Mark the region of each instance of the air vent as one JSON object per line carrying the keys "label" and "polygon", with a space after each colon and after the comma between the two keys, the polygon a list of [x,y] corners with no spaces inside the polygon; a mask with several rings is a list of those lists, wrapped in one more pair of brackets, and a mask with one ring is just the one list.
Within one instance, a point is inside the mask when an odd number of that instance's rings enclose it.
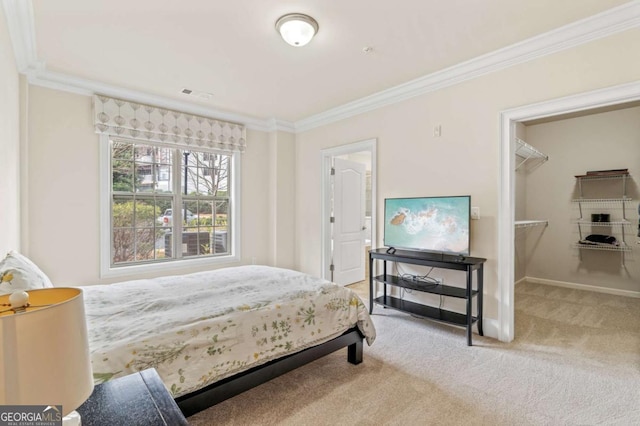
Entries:
{"label": "air vent", "polygon": [[192,90],[193,89],[182,88],[181,93],[189,96],[193,96],[201,99],[208,100],[212,98],[213,94],[208,92]]}

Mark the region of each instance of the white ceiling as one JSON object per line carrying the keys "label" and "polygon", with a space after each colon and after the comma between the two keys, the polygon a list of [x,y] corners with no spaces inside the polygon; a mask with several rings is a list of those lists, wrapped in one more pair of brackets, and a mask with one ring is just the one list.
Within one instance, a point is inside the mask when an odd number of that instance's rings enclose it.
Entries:
{"label": "white ceiling", "polygon": [[[208,108],[263,120],[272,118],[294,122],[536,36],[625,3],[627,0],[400,0],[393,1],[355,0],[103,0],[32,0],[36,55],[48,71],[173,100],[193,103]],[[306,13],[318,20],[320,31],[308,46],[298,48],[287,45],[274,30],[274,23],[281,15],[292,12]],[[212,93],[211,99],[206,100],[181,94],[183,88]],[[365,45],[374,48],[370,54],[362,52]]]}

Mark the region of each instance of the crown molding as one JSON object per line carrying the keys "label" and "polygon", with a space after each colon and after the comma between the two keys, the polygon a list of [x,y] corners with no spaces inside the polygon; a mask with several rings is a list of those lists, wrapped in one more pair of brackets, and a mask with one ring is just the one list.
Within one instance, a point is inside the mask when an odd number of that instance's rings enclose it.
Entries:
{"label": "crown molding", "polygon": [[99,94],[163,108],[177,110],[188,113],[205,116],[245,125],[248,129],[264,131],[272,131],[271,125],[264,120],[256,118],[215,109],[204,106],[155,95],[122,87],[116,86],[93,80],[85,79],[63,73],[59,73],[42,69],[33,69],[26,73],[28,82],[33,85],[88,96]]}
{"label": "crown molding", "polygon": [[490,73],[599,39],[640,26],[640,0],[635,0],[617,7],[512,45],[376,93],[294,122],[272,118],[264,119],[232,113],[112,85],[61,73],[46,70],[46,65],[37,58],[32,0],[2,0],[19,73],[26,75],[30,84],[85,95],[101,94],[212,117],[243,124],[249,129],[268,132],[279,131],[299,133],[450,86]]}
{"label": "crown molding", "polygon": [[296,132],[302,132],[424,94],[431,92],[510,67],[514,65],[526,62],[640,26],[640,0],[633,1],[520,42],[444,69],[345,104],[295,122]]}
{"label": "crown molding", "polygon": [[269,131],[283,131],[291,133],[296,133],[295,123],[283,120],[280,120],[276,118],[271,118],[266,121]]}
{"label": "crown molding", "polygon": [[44,62],[38,60],[37,56],[33,6],[31,0],[2,0],[17,67],[19,73],[25,75],[30,84],[62,91],[89,96],[98,94],[125,99],[136,102],[149,104],[169,109],[174,109],[194,114],[212,117],[231,122],[242,123],[248,129],[270,132],[275,131],[282,131],[295,132],[293,123],[274,119],[266,120],[248,116],[215,109],[204,106],[108,84],[63,73],[47,70]]}
{"label": "crown molding", "polygon": [[35,68],[42,67],[37,58],[37,52],[35,40],[35,32],[33,16],[33,9],[31,1],[8,0],[2,0],[2,4],[4,8],[7,25],[13,49],[18,72],[24,74],[31,68]]}
{"label": "crown molding", "polygon": [[505,120],[516,121],[527,121],[536,120],[548,117],[552,117],[562,114],[568,114],[582,111],[640,101],[640,80],[637,81],[594,90],[589,92],[566,96],[561,98],[544,101],[528,105],[525,107],[520,107],[504,110],[501,114]]}

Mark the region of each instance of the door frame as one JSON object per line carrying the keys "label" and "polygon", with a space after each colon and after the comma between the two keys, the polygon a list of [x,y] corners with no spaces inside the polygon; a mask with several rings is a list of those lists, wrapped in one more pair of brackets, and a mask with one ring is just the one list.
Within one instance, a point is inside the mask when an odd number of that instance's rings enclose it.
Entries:
{"label": "door frame", "polygon": [[376,199],[377,189],[377,138],[369,139],[321,150],[321,214],[320,218],[321,222],[321,278],[331,280],[330,268],[331,260],[331,228],[329,219],[331,212],[331,191],[331,181],[330,170],[333,157],[365,151],[371,152],[371,244],[374,245],[377,241],[377,235],[376,231],[377,227],[377,203]]}
{"label": "door frame", "polygon": [[514,145],[516,124],[525,121],[629,103],[640,100],[640,80],[634,82],[515,108],[500,112],[500,181],[498,221],[498,340],[510,343],[515,337],[514,281],[515,231],[515,149]]}

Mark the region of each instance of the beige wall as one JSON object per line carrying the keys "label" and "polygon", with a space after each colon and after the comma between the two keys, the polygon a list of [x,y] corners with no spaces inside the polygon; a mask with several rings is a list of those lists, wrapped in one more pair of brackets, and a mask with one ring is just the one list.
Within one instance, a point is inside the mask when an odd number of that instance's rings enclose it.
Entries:
{"label": "beige wall", "polygon": [[19,76],[17,70],[12,47],[7,28],[4,9],[0,7],[0,198],[1,202],[0,213],[0,260],[9,249],[20,250],[20,193],[19,189],[20,171],[19,92]]}
{"label": "beige wall", "polygon": [[[321,239],[320,149],[370,138],[378,138],[378,217],[382,217],[382,200],[387,197],[406,196],[471,194],[473,206],[480,206],[481,220],[471,222],[472,255],[489,259],[485,271],[485,310],[487,317],[497,319],[498,311],[497,219],[499,195],[499,113],[506,109],[636,80],[640,74],[640,56],[634,53],[640,40],[640,29],[635,29],[497,72],[312,130],[298,135],[296,156],[298,161],[296,198],[297,224],[296,242],[298,267],[303,271],[320,275]],[[442,137],[433,138],[434,125],[442,125]],[[378,236],[382,235],[381,223],[377,222]]]}
{"label": "beige wall", "polygon": [[[635,29],[575,48],[312,130],[295,136],[282,133],[248,132],[248,148],[242,163],[242,263],[258,263],[290,266],[317,275],[321,273],[320,168],[320,149],[373,138],[378,139],[378,212],[380,217],[384,197],[471,194],[473,206],[481,207],[481,220],[472,222],[472,255],[487,258],[485,311],[488,317],[497,319],[497,231],[499,148],[499,112],[505,109],[636,80],[640,72],[640,58],[633,54],[640,38],[640,30]],[[29,230],[21,243],[29,248],[27,253],[59,284],[89,284],[101,282],[98,276],[98,143],[91,124],[91,101],[89,97],[31,86],[28,97],[28,157],[22,163],[28,172],[20,190],[27,198],[21,218]],[[2,62],[0,79],[9,96],[0,98],[1,117],[14,115],[7,122],[9,147],[17,151],[18,117],[17,73],[10,60]],[[10,198],[18,198],[16,186],[3,184]],[[5,28],[0,26],[0,43],[9,46]],[[433,128],[442,125],[442,137],[433,137]],[[9,166],[2,175],[18,176]],[[12,218],[7,229],[14,229]]]}
{"label": "beige wall", "polygon": [[[28,209],[23,216],[29,227],[28,241],[29,255],[50,277],[57,285],[81,285],[115,281],[117,279],[99,280],[99,210],[98,137],[94,132],[92,122],[92,105],[90,97],[38,87],[30,87],[29,99],[28,181],[22,186],[28,197]],[[242,157],[241,202],[242,214],[241,218],[242,258],[241,263],[271,264],[270,254],[271,242],[269,217],[273,202],[270,196],[270,175],[273,171],[269,161],[270,152],[269,135],[263,132],[248,130],[247,135],[247,151]],[[292,176],[293,162],[286,154],[287,142],[283,142],[280,165]],[[293,191],[279,196],[279,201],[285,205],[293,205]],[[288,265],[293,263],[291,253],[281,253],[278,262]],[[292,240],[292,230],[286,235]],[[176,268],[175,273],[187,272]],[[163,275],[175,272],[163,271]],[[116,279],[138,278],[134,276]]]}
{"label": "beige wall", "polygon": [[[517,282],[526,276],[527,245],[527,240],[529,235],[538,231],[540,228],[516,228],[514,236],[514,280]],[[528,173],[533,171],[540,164],[535,164],[531,167],[531,163],[525,161],[515,170],[515,220],[526,220],[526,185]],[[526,141],[526,127],[521,123],[516,123],[516,137]],[[524,160],[518,157],[516,160],[516,164]]]}
{"label": "beige wall", "polygon": [[269,166],[271,171],[269,185],[270,210],[269,215],[269,238],[270,244],[267,255],[267,259],[271,265],[288,268],[295,268],[295,152],[295,135],[287,132],[271,132],[269,136]]}
{"label": "beige wall", "polygon": [[98,261],[99,210],[98,205],[98,142],[91,125],[92,113],[90,98],[31,86],[29,94],[28,131],[28,157],[25,162],[28,171],[26,181],[21,184],[27,199],[26,210],[23,214],[24,225],[29,229],[25,245],[32,260],[37,264],[59,285],[73,285],[96,279],[99,268]]}
{"label": "beige wall", "polygon": [[[636,244],[638,216],[637,211],[640,195],[640,107],[630,108],[529,126],[526,130],[526,140],[537,148],[549,155],[551,159],[527,177],[526,206],[527,216],[533,218],[549,218],[549,227],[542,232],[530,235],[527,242],[528,249],[526,273],[529,277],[631,291],[640,292],[640,246]],[[575,176],[592,170],[618,169],[627,167],[634,181],[627,183],[627,195],[636,201],[627,204],[626,215],[633,225],[625,228],[627,244],[634,250],[625,254],[624,267],[621,261],[621,252],[582,250],[582,262],[578,251],[570,246],[579,240],[578,227],[570,222],[579,216],[576,204],[570,202],[579,192]],[[622,194],[622,182],[617,180],[583,182],[583,194],[584,198],[620,198]],[[594,210],[583,210],[588,221],[591,212],[610,213],[612,221],[621,218],[622,211],[619,204],[602,203]],[[593,229],[583,226],[583,237],[590,233],[609,234],[621,238],[620,227],[600,227]]]}

